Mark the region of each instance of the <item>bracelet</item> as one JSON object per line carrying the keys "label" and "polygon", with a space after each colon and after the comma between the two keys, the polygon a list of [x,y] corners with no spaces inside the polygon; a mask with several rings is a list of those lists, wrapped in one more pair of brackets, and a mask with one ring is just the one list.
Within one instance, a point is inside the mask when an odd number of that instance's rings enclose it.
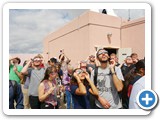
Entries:
{"label": "bracelet", "polygon": [[114,71],[113,73],[111,72],[112,75],[116,74]]}

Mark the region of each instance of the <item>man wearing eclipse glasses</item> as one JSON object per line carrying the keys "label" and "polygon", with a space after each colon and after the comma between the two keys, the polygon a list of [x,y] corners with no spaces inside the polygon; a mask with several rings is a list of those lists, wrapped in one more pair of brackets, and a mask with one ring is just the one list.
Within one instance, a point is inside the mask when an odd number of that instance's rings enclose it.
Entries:
{"label": "man wearing eclipse glasses", "polygon": [[[42,68],[41,66],[42,58],[41,60],[40,56],[36,55],[38,56],[36,56],[27,63],[24,67],[21,72],[22,74],[27,75],[29,76],[30,80],[28,91],[29,97],[29,102],[32,110],[33,109],[40,109],[40,102],[38,96],[38,87],[42,79],[44,78],[45,68]],[[33,63],[33,67],[32,69],[28,69],[31,62]]]}
{"label": "man wearing eclipse glasses", "polygon": [[[124,80],[123,76],[119,67],[116,67],[116,64],[114,60],[112,58],[109,62],[109,58],[108,51],[107,51],[104,49],[99,49],[97,52],[96,56],[99,62],[100,62],[100,66],[96,68],[91,74],[91,79],[97,87],[97,88],[99,92],[98,99],[97,97],[95,101],[96,107],[96,109],[118,109],[122,108],[122,104],[119,97],[118,92],[122,91],[123,87],[123,85],[122,81]],[[95,77],[94,77],[96,69],[97,69],[97,78],[95,83]]]}

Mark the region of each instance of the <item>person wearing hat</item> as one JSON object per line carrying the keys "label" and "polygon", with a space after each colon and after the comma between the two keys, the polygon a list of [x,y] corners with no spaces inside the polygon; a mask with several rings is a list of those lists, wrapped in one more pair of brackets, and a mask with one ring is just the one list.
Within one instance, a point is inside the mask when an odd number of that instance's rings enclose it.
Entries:
{"label": "person wearing hat", "polygon": [[20,82],[23,78],[23,74],[22,76],[21,71],[23,67],[19,65],[21,63],[21,59],[17,57],[12,57],[14,58],[10,58],[9,74],[9,80],[13,80],[20,84]]}
{"label": "person wearing hat", "polygon": [[23,67],[19,65],[21,61],[20,58],[16,57],[14,57],[14,58],[10,56],[9,63],[9,109],[22,109],[24,108],[23,101],[23,94],[21,88],[20,82],[23,78],[23,75],[20,73]]}
{"label": "person wearing hat", "polygon": [[[124,81],[123,74],[122,76],[121,69],[118,67],[116,67],[116,64],[114,60],[110,60],[109,62],[109,58],[108,51],[107,51],[104,49],[99,49],[97,52],[96,56],[99,62],[100,62],[100,66],[96,68],[92,71],[91,76],[91,80],[94,81],[94,84],[96,85],[99,92],[99,94],[95,101],[96,107],[96,109],[118,109],[122,108],[122,104],[119,97],[118,92],[122,91],[123,87],[123,85],[122,81]],[[95,81],[95,74],[95,70],[97,70],[97,79]]]}

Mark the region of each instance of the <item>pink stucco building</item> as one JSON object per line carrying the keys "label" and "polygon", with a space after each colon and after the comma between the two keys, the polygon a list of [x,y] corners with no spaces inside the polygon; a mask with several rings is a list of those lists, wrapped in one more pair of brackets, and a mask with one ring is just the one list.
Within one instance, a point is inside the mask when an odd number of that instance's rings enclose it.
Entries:
{"label": "pink stucco building", "polygon": [[65,49],[64,50],[68,57],[72,60],[72,64],[74,65],[78,62],[76,61],[84,60],[90,55],[95,53],[98,47],[103,47],[109,51],[109,54],[113,52],[117,54],[120,63],[129,55],[133,52],[138,53],[140,59],[144,58],[145,52],[145,18],[142,18],[130,21],[122,20],[121,18],[104,14],[94,12],[90,11],[87,11],[87,12],[81,15],[60,29],[46,36],[44,40],[44,47],[43,54],[46,61],[53,56],[58,58],[61,49]]}

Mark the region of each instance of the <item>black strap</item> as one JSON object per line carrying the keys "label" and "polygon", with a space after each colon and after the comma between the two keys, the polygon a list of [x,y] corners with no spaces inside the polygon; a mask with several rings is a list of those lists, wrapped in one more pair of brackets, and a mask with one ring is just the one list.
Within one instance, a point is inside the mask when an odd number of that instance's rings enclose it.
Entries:
{"label": "black strap", "polygon": [[98,67],[95,67],[94,72],[94,85],[97,86],[97,79],[98,71]]}

